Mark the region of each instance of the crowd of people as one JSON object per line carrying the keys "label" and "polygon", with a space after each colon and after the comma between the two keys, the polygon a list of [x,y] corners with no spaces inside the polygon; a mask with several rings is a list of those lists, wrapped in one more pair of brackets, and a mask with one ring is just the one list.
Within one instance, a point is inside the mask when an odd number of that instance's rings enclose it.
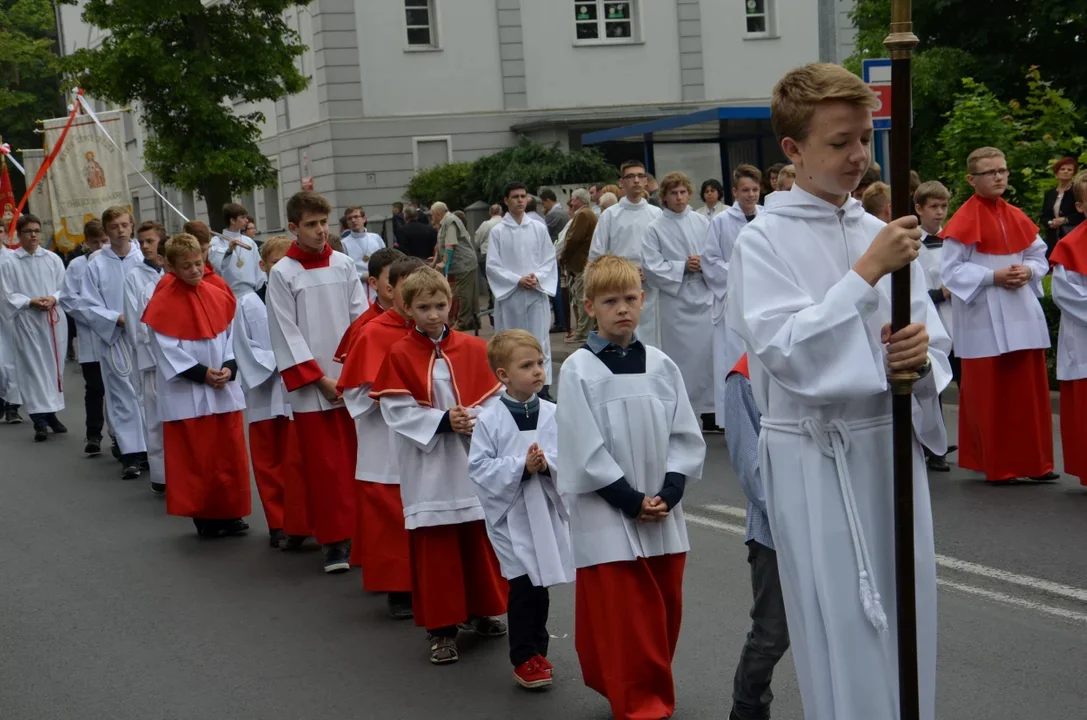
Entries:
{"label": "crowd of people", "polygon": [[[935,180],[912,187],[916,215],[891,220],[889,190],[871,166],[873,93],[838,65],[814,64],[789,72],[772,91],[772,124],[790,165],[734,168],[729,206],[721,182],[706,180],[694,210],[695,185],[680,171],[656,181],[639,160],[621,164],[619,184],[574,190],[565,209],[552,191],[512,182],[473,236],[463,215],[445,206],[395,208],[394,243],[368,232],[363,208],[345,209],[339,235],[329,232],[330,204],[315,192],[298,192],[285,205],[289,233],[256,243],[246,207],[226,205],[218,235],[196,220],[172,237],[155,221],[134,226],[129,210],[113,206],[85,227],[84,254],[68,265],[41,247],[41,221],[28,213],[16,222],[18,247],[1,253],[3,397],[30,413],[36,442],[63,432],[65,314],[75,322],[86,393],[86,454],[99,455],[107,422],[124,479],[146,476],[171,515],[190,517],[202,539],[246,533],[252,468],[272,547],[291,552],[315,537],[328,574],[361,566],[363,591],[387,594],[389,614],[425,629],[431,663],[458,662],[460,632],[507,638],[515,680],[528,690],[549,687],[556,671],[548,657],[549,586],[575,582],[575,645],[585,683],[605,696],[617,718],[671,718],[676,702],[671,666],[681,626],[683,572],[689,545],[681,507],[686,485],[702,477],[707,433],[723,433],[747,501],[747,537],[753,594],[752,623],[736,670],[730,719],[768,718],[774,667],[791,643],[807,718],[897,718],[895,581],[888,373],[914,371],[916,593],[922,718],[935,714],[936,573],[927,469],[946,470],[947,442],[939,396],[954,378],[960,385],[959,463],[996,483],[1056,480],[1045,359],[1049,339],[1038,297],[1052,262],[1054,298],[1062,311],[1058,364],[1066,470],[1084,477],[1087,391],[1087,224],[1061,236],[1050,254],[1033,221],[1002,199],[1009,175],[1003,152],[978,148],[964,168],[976,194],[945,223],[950,193]],[[890,332],[890,273],[911,265],[911,325]],[[562,365],[554,404],[550,333],[558,328],[578,347]],[[1086,173],[1067,179],[1054,211],[1073,193],[1079,213],[1087,207]],[[464,332],[477,329],[483,280],[496,332],[488,341]]]}

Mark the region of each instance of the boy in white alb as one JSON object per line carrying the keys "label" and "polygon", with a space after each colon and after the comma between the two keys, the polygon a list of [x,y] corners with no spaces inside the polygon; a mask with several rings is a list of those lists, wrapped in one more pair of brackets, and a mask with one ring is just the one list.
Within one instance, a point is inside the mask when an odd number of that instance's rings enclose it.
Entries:
{"label": "boy in white alb", "polygon": [[[741,232],[732,261],[727,322],[740,333],[748,349],[750,380],[761,421],[759,462],[805,714],[807,720],[895,720],[899,718],[892,466],[891,396],[887,372],[914,370],[922,377],[914,386],[914,521],[918,668],[921,720],[932,720],[935,712],[936,578],[931,508],[921,443],[941,454],[947,444],[937,396],[951,378],[946,356],[951,345],[932,307],[917,257],[921,233],[912,214],[886,225],[866,212],[850,194],[869,166],[875,96],[867,85],[841,66],[816,63],[790,71],[774,86],[771,119],[785,155],[796,165],[798,182]],[[905,266],[911,267],[911,324],[891,334],[890,272]]]}
{"label": "boy in white alb", "polygon": [[161,419],[159,415],[156,382],[156,367],[148,328],[140,319],[163,274],[165,261],[166,230],[161,224],[148,220],[137,228],[137,236],[144,261],[130,269],[124,280],[124,316],[131,319],[127,334],[130,345],[130,357],[134,358],[138,371],[133,377],[141,398],[144,415],[145,434],[151,489],[154,494],[161,495],[165,493],[165,469]]}
{"label": "boy in white alb", "polygon": [[415,624],[427,629],[431,663],[444,664],[458,661],[457,627],[469,623],[475,633],[489,637],[505,636],[507,627],[492,616],[506,612],[508,587],[486,532],[483,511],[468,473],[468,440],[482,405],[497,404],[500,384],[488,364],[483,340],[448,328],[452,292],[444,276],[433,268],[420,268],[401,282],[402,303],[409,311],[414,328],[392,346],[371,388],[371,397],[378,400],[384,420],[395,433],[405,521],[410,540],[412,569],[412,598]]}
{"label": "boy in white alb", "polygon": [[720,432],[713,417],[714,407],[712,293],[702,272],[701,259],[711,221],[688,206],[694,185],[684,173],[670,173],[661,180],[662,214],[649,225],[644,236],[643,263],[647,284],[659,289],[659,309],[661,321],[661,348],[680,368],[690,401],[706,432]]}
{"label": "boy in white alb", "polygon": [[295,194],[287,203],[288,229],[298,238],[271,271],[266,294],[271,341],[277,365],[288,391],[305,468],[309,515],[318,541],[324,548],[326,574],[349,571],[350,544],[355,524],[354,475],[357,453],[355,427],[335,386],[342,367],[333,358],[346,329],[369,307],[365,293],[350,257],[332,250],[328,242],[328,216],[332,209],[323,196],[307,191]]}
{"label": "boy in white alb", "polygon": [[[298,538],[296,545],[312,533],[305,500],[302,461],[286,388],[277,370],[269,330],[268,313],[265,304],[265,286],[239,298],[233,331],[233,346],[241,385],[245,393],[249,427],[250,453],[254,477],[269,529],[269,543],[272,548],[284,547],[290,538]],[[262,270],[268,273],[286,254],[292,242],[288,237],[280,235],[268,239],[260,248]]]}
{"label": "boy in white alb", "polygon": [[[736,240],[741,230],[764,209],[758,203],[761,186],[761,170],[743,163],[732,172],[732,191],[735,201],[733,205],[715,218],[710,227],[701,261],[702,272],[714,295],[713,314],[713,352],[714,408],[716,425],[724,427],[724,384],[728,374],[745,352],[743,341],[734,329],[730,328],[725,321],[729,289],[729,271]],[[773,204],[778,196],[771,192],[767,197],[767,204]]]}
{"label": "boy in white alb", "polygon": [[375,299],[372,290],[368,282],[370,276],[368,265],[371,256],[380,249],[386,248],[386,242],[381,236],[366,230],[367,219],[364,209],[359,206],[349,206],[345,212],[345,220],[348,226],[349,233],[341,238],[344,251],[354,262],[361,281],[364,285],[368,294],[368,298],[371,302]]}
{"label": "boy in white alb", "polygon": [[239,297],[258,290],[266,284],[266,276],[259,266],[259,250],[253,240],[243,233],[249,223],[248,210],[240,204],[232,203],[223,206],[223,230],[221,235],[213,237],[209,253],[209,261],[230,287],[235,296]]}
{"label": "boy in white alb", "polygon": [[557,489],[551,465],[557,455],[557,428],[555,424],[555,405],[538,397],[546,379],[544,352],[533,335],[523,330],[509,330],[497,333],[487,345],[489,363],[506,389],[500,394],[501,404],[488,406],[476,419],[469,455],[469,471],[486,518],[487,531],[509,585],[508,610],[510,657],[516,682],[526,689],[539,689],[552,684],[552,665],[547,659],[549,635],[546,625],[549,611],[549,586],[573,582],[575,574],[569,532],[569,514]]}
{"label": "boy in white alb", "polygon": [[555,249],[545,226],[527,221],[525,210],[528,197],[525,184],[513,181],[505,187],[505,201],[508,212],[499,224],[491,231],[487,261],[487,278],[495,297],[494,324],[496,332],[509,329],[524,329],[531,333],[542,346],[545,358],[546,380],[541,395],[547,400],[549,387],[552,381],[550,336],[551,310],[550,298],[558,291],[558,271]]}
{"label": "boy in white alb", "polygon": [[589,262],[607,253],[626,258],[638,267],[642,277],[645,302],[642,310],[640,340],[648,346],[660,347],[659,313],[657,307],[657,289],[644,283],[644,272],[642,268],[642,253],[644,233],[649,224],[661,214],[661,209],[647,200],[646,184],[649,177],[641,161],[628,161],[623,163],[620,169],[621,185],[625,196],[616,204],[602,212],[590,245]]}
{"label": "boy in white alb", "polygon": [[680,504],[687,481],[700,478],[706,447],[679,368],[663,352],[640,342],[635,333],[642,304],[642,284],[639,269],[624,258],[603,255],[586,269],[586,311],[597,320],[599,330],[564,363],[560,379],[558,411],[558,487],[569,507],[576,576],[575,643],[586,685],[608,698],[614,718],[670,718],[675,708],[675,693],[671,667],[682,620],[682,580],[689,543]]}
{"label": "boy in white alb", "polygon": [[146,441],[142,404],[136,385],[139,371],[127,335],[127,323],[138,321],[124,316],[124,279],[130,270],[143,262],[143,255],[132,241],[132,217],[126,207],[112,206],[103,213],[102,223],[110,242],[91,258],[82,288],[85,313],[98,345],[109,423],[121,453],[122,479],[136,479],[147,464]]}

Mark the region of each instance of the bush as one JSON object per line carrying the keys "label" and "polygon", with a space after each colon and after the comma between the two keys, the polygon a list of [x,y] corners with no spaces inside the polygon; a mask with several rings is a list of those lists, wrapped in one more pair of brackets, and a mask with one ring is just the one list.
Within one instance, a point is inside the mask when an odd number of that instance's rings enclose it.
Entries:
{"label": "bush", "polygon": [[406,189],[405,198],[427,205],[439,201],[446,203],[452,211],[465,209],[479,198],[471,193],[471,181],[472,163],[448,163],[420,171],[413,176]]}
{"label": "bush", "polygon": [[525,183],[531,193],[536,194],[541,186],[566,183],[595,182],[617,178],[617,169],[606,161],[603,155],[596,149],[587,149],[565,152],[556,145],[547,146],[536,144],[523,137],[517,145],[489,156],[479,159],[472,164],[471,185],[473,198],[495,203],[502,201],[504,186],[511,181],[520,181]]}

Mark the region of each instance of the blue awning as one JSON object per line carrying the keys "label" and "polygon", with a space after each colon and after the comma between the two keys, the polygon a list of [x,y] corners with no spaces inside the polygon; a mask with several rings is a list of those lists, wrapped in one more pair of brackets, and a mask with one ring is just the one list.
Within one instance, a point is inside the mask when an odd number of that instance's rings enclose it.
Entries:
{"label": "blue awning", "polygon": [[769,106],[722,106],[720,107],[623,126],[582,134],[582,145],[590,145],[676,129],[688,126],[731,119],[770,119],[770,110]]}

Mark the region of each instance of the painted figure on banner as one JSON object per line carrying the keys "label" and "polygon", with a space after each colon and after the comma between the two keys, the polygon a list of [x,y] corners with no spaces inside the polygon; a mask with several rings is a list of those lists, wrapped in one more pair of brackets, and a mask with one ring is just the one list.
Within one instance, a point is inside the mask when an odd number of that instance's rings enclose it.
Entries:
{"label": "painted figure on banner", "polygon": [[106,179],[104,171],[102,167],[95,159],[95,155],[93,151],[87,151],[85,155],[86,163],[84,172],[89,187],[93,189],[104,188],[106,185]]}

